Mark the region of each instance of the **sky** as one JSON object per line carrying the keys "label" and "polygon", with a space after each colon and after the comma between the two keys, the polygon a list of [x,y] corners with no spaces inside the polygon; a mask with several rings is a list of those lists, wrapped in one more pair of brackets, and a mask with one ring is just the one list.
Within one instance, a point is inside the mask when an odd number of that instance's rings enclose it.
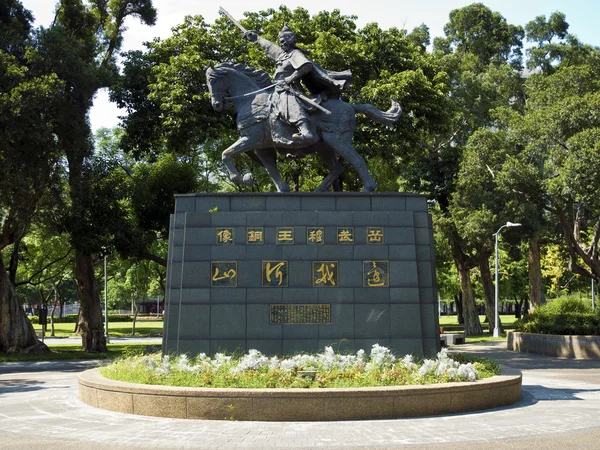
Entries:
{"label": "sky", "polygon": [[[443,36],[443,27],[447,23],[450,11],[476,2],[472,0],[376,0],[353,2],[346,0],[292,0],[285,3],[291,10],[301,6],[313,14],[323,10],[339,9],[342,14],[359,16],[356,22],[360,28],[368,23],[375,22],[383,29],[394,27],[410,30],[424,23],[429,27],[432,39],[437,36]],[[282,2],[266,0],[239,1],[235,0],[152,0],[158,12],[156,25],[150,27],[142,25],[134,19],[128,19],[122,51],[143,49],[143,43],[156,37],[165,38],[171,35],[171,28],[181,23],[186,15],[202,15],[209,24],[218,17],[219,6],[223,7],[235,17],[241,19],[245,11],[257,11],[273,8],[277,9]],[[494,11],[501,13],[510,24],[524,25],[539,15],[547,16],[556,11],[564,13],[570,26],[569,31],[585,43],[600,47],[600,27],[597,22],[600,17],[600,2],[596,0],[479,0]],[[90,122],[94,131],[101,127],[113,127],[119,124],[119,119],[124,113],[108,100],[108,93],[104,90],[97,94],[90,115]],[[24,6],[34,14],[36,26],[47,26],[52,22],[56,0],[21,0]]]}

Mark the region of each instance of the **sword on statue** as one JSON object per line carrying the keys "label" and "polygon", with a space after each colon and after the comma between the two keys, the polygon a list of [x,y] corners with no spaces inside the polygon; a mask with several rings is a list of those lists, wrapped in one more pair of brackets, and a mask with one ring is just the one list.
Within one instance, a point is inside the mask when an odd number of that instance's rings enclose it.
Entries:
{"label": "sword on statue", "polygon": [[[302,100],[318,109],[328,115],[332,115],[330,111],[309,98],[303,94],[297,91],[293,91],[294,94]],[[226,10],[222,7],[219,7],[219,12],[223,14],[228,17],[231,22],[239,29],[245,34],[249,31],[244,27]]]}

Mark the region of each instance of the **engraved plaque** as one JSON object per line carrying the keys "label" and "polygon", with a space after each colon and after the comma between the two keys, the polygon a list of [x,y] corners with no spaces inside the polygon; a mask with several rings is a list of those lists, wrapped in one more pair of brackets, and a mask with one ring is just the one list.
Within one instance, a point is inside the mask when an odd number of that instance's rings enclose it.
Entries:
{"label": "engraved plaque", "polygon": [[389,261],[363,261],[363,287],[389,287]]}
{"label": "engraved plaque", "polygon": [[366,238],[367,244],[384,244],[384,227],[366,227]]}
{"label": "engraved plaque", "polygon": [[313,287],[337,287],[338,283],[338,261],[312,261],[312,283]]}
{"label": "engraved plaque", "polygon": [[294,244],[294,227],[278,227],[276,231],[276,244]]}
{"label": "engraved plaque", "polygon": [[288,287],[288,265],[287,261],[262,261],[262,287]]}
{"label": "engraved plaque", "polygon": [[270,324],[331,324],[331,308],[330,304],[270,304]]}
{"label": "engraved plaque", "polygon": [[234,228],[216,228],[216,244],[221,245],[234,245]]}
{"label": "engraved plaque", "polygon": [[322,227],[307,227],[306,232],[307,230],[307,241],[306,239],[307,244],[324,244],[324,228]]}
{"label": "engraved plaque", "polygon": [[338,227],[337,230],[337,243],[340,244],[354,244],[354,228],[352,227]]}
{"label": "engraved plaque", "polygon": [[211,287],[237,287],[237,261],[213,261],[211,264]]}
{"label": "engraved plaque", "polygon": [[264,244],[264,231],[263,227],[247,227],[246,230],[246,243],[250,245],[255,244]]}

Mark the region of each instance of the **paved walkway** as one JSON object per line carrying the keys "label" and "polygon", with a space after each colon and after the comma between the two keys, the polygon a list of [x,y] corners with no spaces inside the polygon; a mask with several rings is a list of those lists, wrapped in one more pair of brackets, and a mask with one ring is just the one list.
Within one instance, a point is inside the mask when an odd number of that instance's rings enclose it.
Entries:
{"label": "paved walkway", "polygon": [[135,416],[96,409],[83,404],[78,400],[76,374],[87,362],[45,363],[44,372],[36,371],[44,364],[36,363],[0,364],[0,449],[97,450],[129,448],[142,449],[179,448],[202,449],[395,449],[399,448],[459,450],[488,449],[600,449],[600,361],[576,361],[507,352],[502,341],[491,344],[458,346],[453,349],[494,358],[509,368],[523,370],[523,399],[514,406],[484,412],[411,419],[301,423],[199,421]]}

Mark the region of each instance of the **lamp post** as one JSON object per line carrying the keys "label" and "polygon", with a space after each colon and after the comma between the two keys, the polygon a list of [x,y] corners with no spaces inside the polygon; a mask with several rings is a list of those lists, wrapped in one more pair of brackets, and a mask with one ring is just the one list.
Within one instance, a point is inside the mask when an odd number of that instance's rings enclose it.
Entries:
{"label": "lamp post", "polygon": [[107,296],[107,256],[105,253],[104,258],[104,298],[105,306],[104,304],[105,321],[105,325],[106,343],[110,342],[109,338],[108,325],[108,319]]}
{"label": "lamp post", "polygon": [[495,240],[495,321],[493,333],[493,337],[499,337],[499,310],[498,305],[499,291],[498,287],[499,283],[498,268],[498,240],[500,232],[503,228],[508,227],[517,227],[522,225],[518,223],[507,222],[507,223],[499,228],[495,234],[494,232]]}

